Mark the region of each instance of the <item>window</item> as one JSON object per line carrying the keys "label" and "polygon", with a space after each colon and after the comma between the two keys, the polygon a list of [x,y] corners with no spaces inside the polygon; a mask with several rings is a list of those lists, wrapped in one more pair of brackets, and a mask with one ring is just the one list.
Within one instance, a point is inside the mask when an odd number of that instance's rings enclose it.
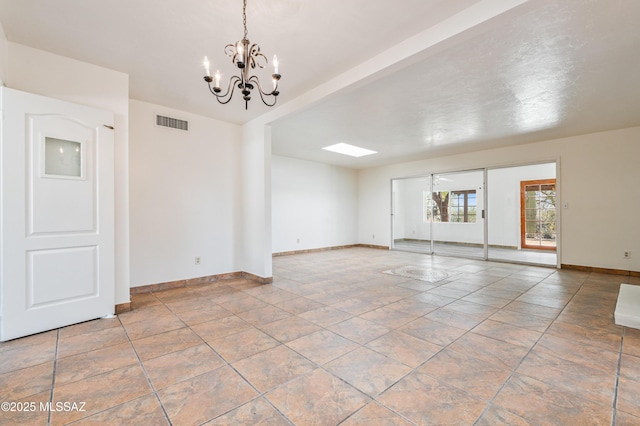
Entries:
{"label": "window", "polygon": [[469,223],[467,222],[476,223],[476,190],[467,190],[465,191],[453,191],[450,203],[450,222],[460,222]]}
{"label": "window", "polygon": [[437,222],[476,223],[476,209],[477,203],[476,190],[458,190],[456,191],[446,191],[429,193],[425,193],[426,208],[425,223],[430,221]]}

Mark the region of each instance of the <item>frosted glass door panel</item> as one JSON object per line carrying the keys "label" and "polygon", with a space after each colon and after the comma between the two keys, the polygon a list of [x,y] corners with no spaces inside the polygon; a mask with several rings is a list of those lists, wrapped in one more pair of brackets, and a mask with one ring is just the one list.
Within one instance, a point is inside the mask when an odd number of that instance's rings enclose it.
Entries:
{"label": "frosted glass door panel", "polygon": [[77,142],[47,137],[45,139],[45,175],[51,176],[70,177],[82,177],[82,144]]}

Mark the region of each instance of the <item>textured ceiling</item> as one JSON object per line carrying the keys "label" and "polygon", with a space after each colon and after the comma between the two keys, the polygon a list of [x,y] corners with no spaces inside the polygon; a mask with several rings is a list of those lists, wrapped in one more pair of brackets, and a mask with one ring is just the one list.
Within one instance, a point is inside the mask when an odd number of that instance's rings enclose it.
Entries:
{"label": "textured ceiling", "polygon": [[[249,0],[247,14],[249,37],[269,57],[276,52],[281,61],[280,104],[296,104],[296,98],[351,72],[364,62],[377,68],[365,79],[329,90],[311,104],[289,109],[273,123],[273,150],[276,154],[358,168],[432,156],[640,125],[640,1],[627,0],[399,0],[392,2],[377,0]],[[246,112],[239,97],[226,106],[217,104],[204,85],[201,61],[205,54],[228,77],[233,69],[223,50],[224,45],[242,38],[241,0],[0,0],[0,22],[8,40],[130,74],[130,98],[236,123],[244,123],[270,111],[255,98]],[[490,11],[502,4],[513,4],[509,13],[489,14],[472,28],[462,28],[444,41],[424,46],[420,54],[394,64],[374,65],[377,55],[397,51],[422,43],[416,36],[429,29],[447,25],[464,12]],[[353,159],[319,149],[342,141],[379,151],[377,155]]]}
{"label": "textured ceiling", "polygon": [[[234,71],[231,61],[224,53],[225,45],[240,40],[243,36],[241,0],[0,0],[0,21],[8,40],[130,74],[130,94],[132,98],[236,123],[244,123],[268,111],[255,94],[247,112],[239,95],[226,106],[217,103],[206,87],[202,62],[205,55],[212,61],[212,71],[219,69],[228,78]],[[259,45],[268,58],[279,55],[281,76],[279,105],[286,102],[319,84],[476,2],[480,0],[400,0],[395,2],[363,0],[248,0],[247,9],[248,38]],[[268,86],[271,82],[269,68],[262,74]]]}
{"label": "textured ceiling", "polygon": [[[640,1],[588,1],[536,2],[522,13],[497,26],[487,23],[487,31],[434,54],[422,61],[352,91],[320,102],[311,108],[276,121],[273,126],[274,153],[300,158],[359,168],[433,156],[575,135],[640,125],[640,32],[637,27],[640,16]],[[381,154],[353,159],[322,151],[317,148],[341,142],[348,143],[377,151]]]}

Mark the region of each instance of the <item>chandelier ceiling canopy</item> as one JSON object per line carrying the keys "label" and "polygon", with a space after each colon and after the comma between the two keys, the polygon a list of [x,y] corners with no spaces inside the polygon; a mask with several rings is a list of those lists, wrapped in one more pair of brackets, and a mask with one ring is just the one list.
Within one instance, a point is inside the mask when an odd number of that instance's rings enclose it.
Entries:
{"label": "chandelier ceiling canopy", "polygon": [[235,75],[230,78],[225,92],[223,94],[220,84],[222,75],[218,69],[212,77],[210,71],[210,62],[205,55],[204,60],[205,74],[204,79],[207,83],[210,91],[221,104],[226,104],[232,99],[235,89],[240,89],[245,103],[245,109],[248,109],[248,103],[251,99],[251,91],[256,88],[263,103],[268,106],[275,106],[279,94],[278,87],[280,78],[278,58],[274,54],[272,62],[273,70],[272,77],[272,91],[265,91],[257,75],[249,75],[251,69],[262,68],[268,65],[268,58],[261,52],[259,44],[251,44],[248,38],[246,19],[246,7],[247,1],[243,0],[243,16],[244,36],[242,40],[225,46],[224,51],[227,56],[231,58],[232,63],[237,67],[239,75]]}

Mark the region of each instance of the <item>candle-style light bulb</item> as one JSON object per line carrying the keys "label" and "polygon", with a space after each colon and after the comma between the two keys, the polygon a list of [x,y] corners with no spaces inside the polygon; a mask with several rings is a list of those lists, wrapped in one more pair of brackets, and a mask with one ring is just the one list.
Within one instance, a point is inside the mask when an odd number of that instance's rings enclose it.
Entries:
{"label": "candle-style light bulb", "polygon": [[279,74],[279,63],[278,59],[276,55],[274,55],[273,58],[274,75],[275,74]]}
{"label": "candle-style light bulb", "polygon": [[206,76],[210,76],[210,63],[206,55],[204,58],[203,64],[205,69],[206,75]]}
{"label": "candle-style light bulb", "polygon": [[219,88],[220,86],[221,74],[219,70],[216,70],[214,77],[215,82],[214,87]]}
{"label": "candle-style light bulb", "polygon": [[238,62],[244,63],[244,48],[242,42],[238,42],[237,46]]}

